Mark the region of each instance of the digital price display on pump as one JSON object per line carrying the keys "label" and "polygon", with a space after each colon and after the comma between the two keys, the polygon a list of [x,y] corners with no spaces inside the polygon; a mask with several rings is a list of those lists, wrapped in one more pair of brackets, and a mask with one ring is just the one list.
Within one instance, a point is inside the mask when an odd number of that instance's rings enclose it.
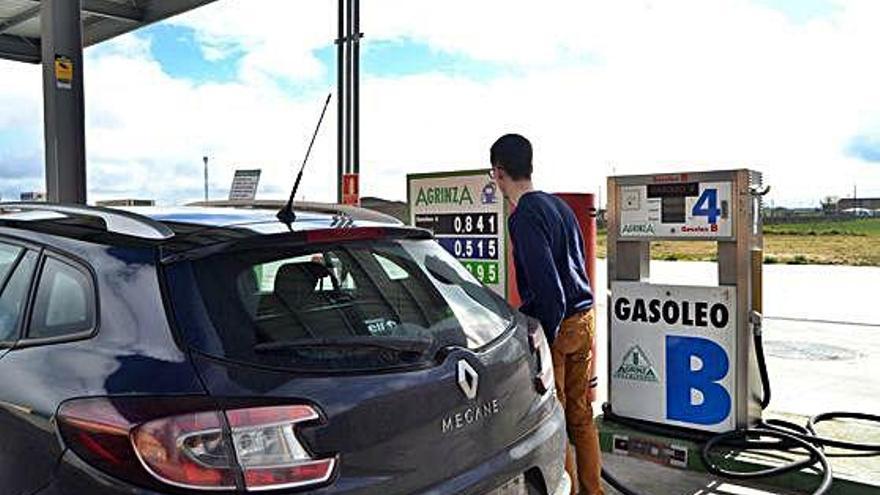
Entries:
{"label": "digital price display on pump", "polygon": [[500,295],[506,298],[506,253],[505,246],[506,222],[504,202],[499,191],[486,170],[461,171],[408,175],[408,202],[411,225],[433,231],[436,239],[440,245],[462,263],[465,268],[477,279]]}
{"label": "digital price display on pump", "polygon": [[619,185],[618,192],[620,218],[619,237],[624,238],[685,238],[708,239],[730,238],[733,234],[731,210],[734,206],[731,196],[731,182],[701,182],[689,179],[688,174],[676,174],[655,176],[650,180],[654,183],[635,185]]}

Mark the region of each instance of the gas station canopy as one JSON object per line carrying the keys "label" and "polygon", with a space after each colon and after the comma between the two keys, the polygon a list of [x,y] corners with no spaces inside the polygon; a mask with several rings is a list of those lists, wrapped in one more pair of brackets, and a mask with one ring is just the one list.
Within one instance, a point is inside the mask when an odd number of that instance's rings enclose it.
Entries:
{"label": "gas station canopy", "polygon": [[[89,46],[137,29],[151,23],[197,8],[215,0],[81,0],[82,42],[84,46]],[[0,58],[33,63],[38,63],[42,61],[41,40],[41,2],[37,0],[0,0]]]}

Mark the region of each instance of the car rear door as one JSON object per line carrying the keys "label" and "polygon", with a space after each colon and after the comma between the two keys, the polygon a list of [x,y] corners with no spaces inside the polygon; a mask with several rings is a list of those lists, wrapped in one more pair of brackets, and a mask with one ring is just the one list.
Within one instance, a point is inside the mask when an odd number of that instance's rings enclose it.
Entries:
{"label": "car rear door", "polygon": [[[507,304],[473,279],[463,267],[432,241],[385,241],[347,242],[293,247],[289,252],[276,245],[269,251],[242,251],[215,255],[195,263],[173,263],[165,272],[178,325],[194,352],[194,362],[209,392],[222,401],[233,401],[232,406],[305,404],[317,407],[322,421],[297,426],[297,434],[315,459],[338,457],[336,474],[330,481],[334,493],[412,494],[429,490],[462,475],[513,446],[552,413],[552,392],[538,389],[534,380],[538,372],[525,318],[512,312]],[[416,343],[433,342],[427,350],[405,349],[402,343]],[[500,485],[507,479],[490,479],[485,482]]]}
{"label": "car rear door", "polygon": [[[206,358],[196,358],[196,365],[212,395],[246,401],[255,399],[274,401],[281,404],[304,403],[317,406],[323,417],[322,424],[300,429],[298,434],[308,450],[317,458],[339,456],[338,469],[330,491],[334,493],[366,493],[405,494],[420,493],[462,474],[508,449],[537,426],[551,411],[551,394],[541,394],[533,386],[534,369],[530,364],[524,328],[519,326],[479,353],[461,349],[454,350],[434,366],[406,372],[319,376],[273,371]],[[499,484],[507,480],[494,480]]]}

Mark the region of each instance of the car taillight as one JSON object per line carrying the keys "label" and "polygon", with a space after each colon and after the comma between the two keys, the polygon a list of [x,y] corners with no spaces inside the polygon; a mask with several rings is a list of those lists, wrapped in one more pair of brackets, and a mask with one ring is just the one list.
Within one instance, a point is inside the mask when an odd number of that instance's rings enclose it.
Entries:
{"label": "car taillight", "polygon": [[299,441],[296,435],[295,426],[299,423],[315,421],[319,419],[318,413],[311,406],[282,406],[227,411],[227,417],[231,429],[234,448],[243,473],[245,487],[250,490],[262,490],[298,487],[326,482],[332,476],[335,465],[335,458],[315,459],[306,450]]}
{"label": "car taillight", "polygon": [[548,344],[542,326],[535,321],[531,321],[529,328],[529,341],[532,352],[535,356],[538,370],[534,379],[535,386],[539,393],[543,394],[550,390],[555,390],[555,383],[551,351]]}
{"label": "car taillight", "polygon": [[224,431],[219,413],[215,411],[181,415],[155,420],[134,428],[131,434],[131,439],[136,453],[146,469],[159,480],[172,485],[188,488],[229,489],[236,489],[234,463]]}
{"label": "car taillight", "polygon": [[314,458],[299,440],[296,431],[299,424],[321,420],[318,411],[311,406],[301,405],[181,412],[181,407],[144,404],[141,399],[95,399],[72,400],[62,405],[58,414],[59,428],[67,444],[83,459],[98,468],[132,482],[153,487],[167,485],[196,490],[238,490],[257,491],[309,486],[326,482],[332,477],[336,463],[336,457]]}

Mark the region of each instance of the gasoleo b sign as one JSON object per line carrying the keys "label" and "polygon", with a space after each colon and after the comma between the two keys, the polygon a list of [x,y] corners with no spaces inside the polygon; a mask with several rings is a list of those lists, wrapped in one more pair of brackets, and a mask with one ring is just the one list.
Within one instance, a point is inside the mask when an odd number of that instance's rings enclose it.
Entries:
{"label": "gasoleo b sign", "polygon": [[716,432],[722,432],[734,429],[733,399],[735,380],[732,364],[736,357],[736,288],[727,286],[711,287],[660,285],[616,281],[611,285],[611,332],[610,355],[611,391],[615,413],[630,418]]}
{"label": "gasoleo b sign", "polygon": [[506,227],[504,203],[496,184],[490,177],[487,169],[468,171],[459,171],[408,175],[408,202],[411,225],[432,230],[438,242],[451,254],[478,280],[506,298],[506,254],[505,245]]}

